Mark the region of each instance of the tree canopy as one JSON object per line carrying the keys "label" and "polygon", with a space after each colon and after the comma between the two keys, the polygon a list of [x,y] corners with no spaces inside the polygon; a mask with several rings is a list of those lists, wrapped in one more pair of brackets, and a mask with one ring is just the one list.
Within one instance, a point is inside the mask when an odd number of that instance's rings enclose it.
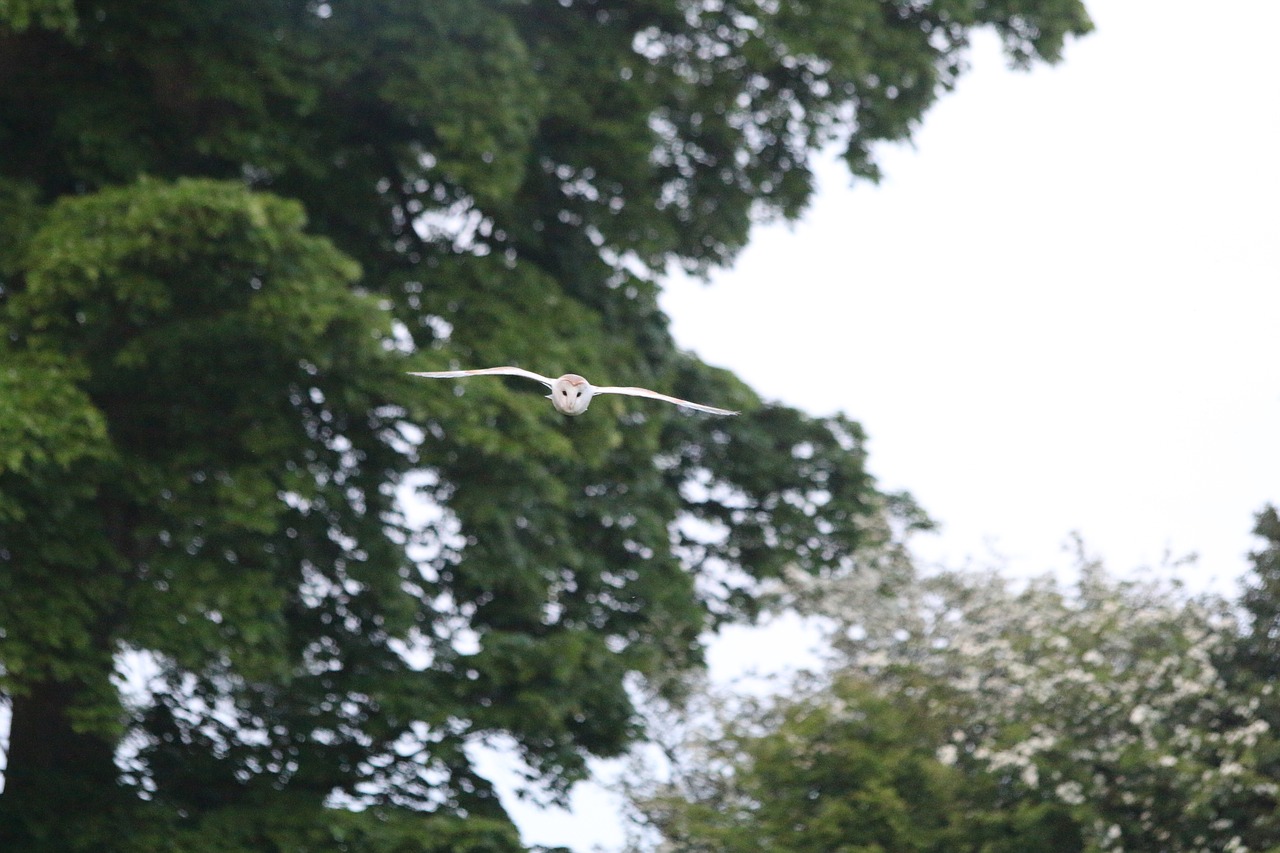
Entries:
{"label": "tree canopy", "polygon": [[[1257,672],[1251,652],[1269,629],[1261,619],[1243,633],[1230,603],[1213,595],[1193,596],[1174,584],[1152,580],[1120,580],[1082,554],[1073,583],[1045,576],[1018,583],[991,573],[945,571],[925,577],[903,572],[869,585],[864,577],[804,582],[799,604],[829,627],[832,653],[829,671],[770,702],[711,705],[667,751],[675,758],[668,771],[631,786],[638,814],[669,850],[1052,851],[1071,853],[1276,850],[1280,837],[1275,817],[1280,796],[1280,730],[1275,727],[1274,656]],[[1275,613],[1273,509],[1258,517],[1268,546],[1254,555],[1255,576],[1242,597],[1245,612]]]}
{"label": "tree canopy", "polygon": [[[925,523],[907,496],[884,494],[866,472],[860,426],[764,403],[737,379],[677,349],[656,301],[659,277],[672,264],[701,271],[732,258],[759,217],[796,215],[812,193],[811,152],[838,144],[855,176],[876,177],[875,143],[906,138],[930,103],[956,81],[973,28],[995,27],[1014,62],[1057,58],[1066,38],[1090,27],[1079,0],[718,2],[433,0],[140,2],[8,0],[0,5],[0,689],[12,717],[0,811],[0,847],[28,850],[510,850],[519,840],[467,750],[493,736],[512,739],[536,784],[556,795],[582,776],[588,756],[617,754],[641,734],[628,684],[697,663],[704,629],[757,611],[757,583],[792,566],[807,572],[849,571],[903,527]],[[405,370],[507,364],[651,387],[744,410],[742,418],[719,422],[631,399],[603,398],[585,418],[565,422],[518,382],[413,383]]]}

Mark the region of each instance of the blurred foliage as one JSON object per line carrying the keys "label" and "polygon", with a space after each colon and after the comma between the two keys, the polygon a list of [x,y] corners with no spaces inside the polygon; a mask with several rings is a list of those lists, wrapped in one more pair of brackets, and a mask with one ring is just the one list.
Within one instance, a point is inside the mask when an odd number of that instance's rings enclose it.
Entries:
{"label": "blurred foliage", "polygon": [[[844,853],[978,851],[985,853],[1080,851],[1081,840],[1067,809],[1060,806],[1003,801],[998,778],[970,775],[936,757],[937,746],[949,736],[945,719],[931,714],[926,703],[907,693],[893,695],[862,679],[838,677],[823,691],[759,703],[720,708],[716,726],[699,730],[671,752],[675,761],[664,784],[634,783],[630,794],[652,842],[661,838],[661,849],[679,853],[696,851],[802,853]],[[636,841],[634,850],[653,847]]]}
{"label": "blurred foliage", "polygon": [[1280,809],[1275,806],[1280,797],[1280,693],[1276,688],[1277,674],[1280,670],[1280,514],[1275,506],[1267,505],[1256,515],[1253,533],[1262,543],[1250,556],[1252,570],[1245,583],[1240,602],[1243,613],[1243,628],[1234,646],[1221,656],[1219,663],[1230,689],[1255,699],[1245,715],[1227,714],[1223,723],[1259,721],[1266,726],[1269,736],[1258,740],[1255,751],[1256,772],[1266,781],[1254,789],[1247,820],[1238,820],[1243,844],[1250,850],[1280,851]]}
{"label": "blurred foliage", "polygon": [[[517,844],[491,786],[475,770],[470,747],[494,738],[514,741],[533,785],[559,797],[585,773],[588,757],[615,755],[643,734],[628,685],[677,686],[675,674],[698,663],[705,629],[759,611],[761,581],[795,572],[838,576],[926,520],[906,495],[883,494],[864,469],[864,436],[857,424],[764,404],[736,378],[677,350],[657,303],[657,280],[671,264],[702,271],[732,258],[759,217],[797,215],[813,190],[808,158],[819,146],[840,145],[854,174],[874,178],[876,142],[906,138],[928,105],[957,79],[972,28],[994,26],[1015,62],[1057,58],[1066,37],[1090,28],[1079,0],[913,3],[849,0],[785,3],[216,0],[206,3],[0,0],[0,693],[13,715],[0,817],[0,847],[27,850],[299,850],[364,850],[499,850]],[[586,418],[562,419],[522,381],[416,382],[406,370],[506,363],[554,374],[574,369],[601,383],[645,385],[744,411],[722,421],[635,399],[601,398]]]}
{"label": "blurred foliage", "polygon": [[[801,582],[796,603],[830,629],[830,669],[772,700],[735,704],[695,698],[683,725],[666,726],[683,734],[667,746],[668,766],[632,776],[631,796],[650,843],[661,841],[664,850],[903,851],[1144,851],[1168,853],[1273,851],[1280,848],[1279,736],[1275,723],[1274,655],[1250,656],[1260,642],[1274,642],[1273,625],[1257,619],[1242,635],[1236,611],[1221,597],[1189,595],[1173,583],[1115,578],[1081,554],[1074,583],[1047,576],[1016,583],[993,574],[942,572],[919,578],[900,573],[877,587],[858,575]],[[1274,510],[1260,514],[1258,529],[1268,545],[1253,556],[1257,575],[1242,597],[1243,611],[1259,616],[1276,613]]]}
{"label": "blurred foliage", "polygon": [[22,32],[34,26],[40,28],[59,31],[69,35],[74,33],[77,22],[77,15],[74,0],[0,0],[0,27],[16,32]]}

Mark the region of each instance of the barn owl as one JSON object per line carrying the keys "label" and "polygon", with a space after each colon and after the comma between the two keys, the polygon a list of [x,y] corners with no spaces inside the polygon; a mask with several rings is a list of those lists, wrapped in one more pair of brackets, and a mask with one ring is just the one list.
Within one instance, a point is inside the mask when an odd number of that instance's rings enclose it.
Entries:
{"label": "barn owl", "polygon": [[427,378],[458,378],[482,375],[507,375],[518,376],[538,381],[550,388],[551,392],[548,396],[556,410],[566,415],[575,416],[585,412],[594,396],[600,394],[616,394],[652,398],[695,410],[718,415],[736,415],[738,412],[691,402],[639,387],[595,387],[580,375],[569,373],[554,379],[518,367],[504,366],[483,369],[425,372],[416,372],[409,374]]}

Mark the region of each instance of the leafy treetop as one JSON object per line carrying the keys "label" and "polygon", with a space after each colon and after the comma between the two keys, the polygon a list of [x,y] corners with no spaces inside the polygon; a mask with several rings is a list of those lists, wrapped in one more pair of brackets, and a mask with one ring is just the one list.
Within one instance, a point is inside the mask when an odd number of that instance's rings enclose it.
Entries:
{"label": "leafy treetop", "polygon": [[[25,849],[142,849],[171,842],[197,849],[327,849],[336,832],[350,849],[441,849],[398,833],[426,811],[454,849],[510,849],[517,841],[467,749],[478,741],[511,738],[537,783],[558,795],[584,773],[587,756],[616,754],[640,734],[627,685],[696,663],[703,629],[758,609],[757,581],[785,571],[847,572],[900,528],[924,521],[906,497],[883,494],[866,471],[860,426],[764,404],[737,379],[677,350],[657,303],[657,277],[671,262],[702,270],[733,257],[756,216],[797,214],[813,189],[806,159],[819,145],[841,144],[854,174],[875,177],[874,143],[905,137],[933,99],[957,78],[972,28],[995,26],[1015,61],[1057,58],[1066,37],[1089,29],[1079,0],[915,3],[845,0],[791,3],[376,0],[372,2],[9,0],[0,6],[0,692],[12,710],[0,845]],[[518,383],[411,384],[403,371],[453,365],[521,364],[720,402],[747,414],[716,423],[634,400],[600,400],[589,417],[565,423]],[[325,804],[365,805],[364,819],[328,809]],[[270,820],[286,808],[317,823]]]}

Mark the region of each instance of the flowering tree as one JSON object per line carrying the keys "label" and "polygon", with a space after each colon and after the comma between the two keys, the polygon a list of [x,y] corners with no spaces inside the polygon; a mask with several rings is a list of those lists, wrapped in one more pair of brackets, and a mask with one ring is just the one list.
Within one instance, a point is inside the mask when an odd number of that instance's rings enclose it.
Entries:
{"label": "flowering tree", "polygon": [[[1260,696],[1229,690],[1217,661],[1235,640],[1234,621],[1224,600],[1188,597],[1176,584],[1115,579],[1082,554],[1075,583],[1064,584],[1047,575],[1018,586],[998,576],[947,573],[905,586],[898,595],[879,601],[896,615],[896,619],[858,620],[857,615],[877,602],[843,599],[839,582],[820,584],[825,594],[810,597],[814,610],[834,621],[842,669],[872,680],[884,690],[919,693],[932,714],[954,726],[937,751],[940,760],[971,773],[995,774],[1007,801],[1054,803],[1069,807],[1091,851],[1239,850],[1260,796],[1274,810],[1276,787],[1257,773],[1258,743],[1271,735],[1268,724],[1257,714]],[[896,621],[891,632],[876,628]]]}
{"label": "flowering tree", "polygon": [[1034,803],[1002,803],[999,783],[991,775],[973,775],[936,757],[948,727],[916,695],[887,693],[857,677],[840,677],[821,691],[765,703],[737,703],[730,714],[728,704],[716,701],[722,716],[698,724],[669,755],[672,762],[662,783],[631,781],[631,798],[641,825],[650,831],[648,838],[637,838],[632,849],[745,853],[766,850],[775,853],[859,853],[981,850],[985,853],[1071,853],[1080,849],[1080,834],[1067,807]]}
{"label": "flowering tree", "polygon": [[[1280,839],[1258,819],[1277,810],[1277,787],[1259,763],[1275,747],[1272,729],[1260,713],[1271,688],[1234,689],[1222,669],[1238,633],[1228,604],[1220,599],[1189,596],[1176,584],[1116,579],[1082,556],[1076,581],[1067,584],[1048,576],[1017,584],[992,573],[944,573],[927,578],[857,575],[855,579],[806,580],[797,605],[831,629],[832,666],[823,685],[804,699],[778,701],[765,711],[721,725],[722,733],[691,742],[694,755],[717,742],[719,760],[695,760],[696,774],[683,771],[639,801],[640,812],[681,849],[700,849],[687,839],[707,839],[706,824],[723,833],[725,820],[745,837],[766,837],[778,826],[807,837],[769,847],[780,850],[931,850],[1234,851],[1275,849]],[[704,817],[717,797],[737,804],[718,824]],[[900,830],[869,839],[865,830],[874,824]]]}

